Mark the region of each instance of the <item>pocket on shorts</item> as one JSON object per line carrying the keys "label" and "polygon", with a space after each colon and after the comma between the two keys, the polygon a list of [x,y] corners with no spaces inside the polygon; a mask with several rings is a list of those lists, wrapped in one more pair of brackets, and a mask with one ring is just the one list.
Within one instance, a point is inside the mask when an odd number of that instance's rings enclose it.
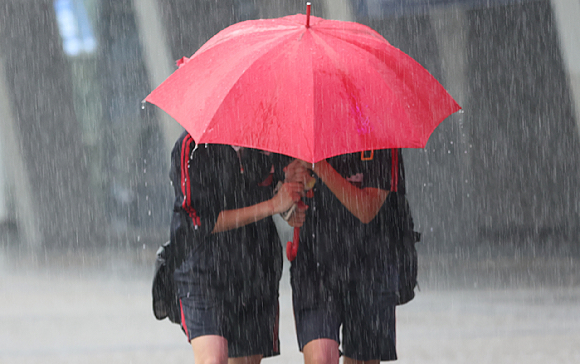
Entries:
{"label": "pocket on shorts", "polygon": [[386,267],[386,268],[372,272],[370,272],[361,280],[355,283],[357,287],[353,289],[364,295],[370,297],[377,297],[377,299],[384,300],[385,302],[395,304],[396,302],[396,295],[398,284],[398,273],[396,268],[391,266]]}

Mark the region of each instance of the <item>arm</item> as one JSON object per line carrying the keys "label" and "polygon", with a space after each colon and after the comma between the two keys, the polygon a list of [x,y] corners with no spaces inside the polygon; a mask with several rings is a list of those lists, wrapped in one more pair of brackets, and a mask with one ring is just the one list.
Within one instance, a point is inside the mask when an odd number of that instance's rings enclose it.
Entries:
{"label": "arm", "polygon": [[[339,174],[327,161],[323,160],[315,164],[313,171],[332,192],[347,209],[349,211],[362,222],[366,224],[372,221],[379,211],[389,193],[390,192],[377,188],[373,188],[369,187],[361,189],[357,188]],[[309,164],[304,162],[306,167],[313,167]]]}
{"label": "arm", "polygon": [[175,208],[184,212],[186,218],[193,226],[198,235],[204,236],[237,228],[258,221],[281,211],[287,210],[300,198],[301,184],[297,183],[283,185],[279,192],[272,198],[254,205],[236,209],[228,209],[224,204],[224,195],[236,188],[234,182],[236,171],[232,166],[237,157],[229,147],[211,145],[207,148],[199,148],[193,153],[195,143],[188,135],[177,142],[172,154],[172,169],[171,175],[176,195]]}
{"label": "arm", "polygon": [[302,184],[294,182],[289,183],[285,183],[280,190],[272,199],[250,206],[233,210],[224,210],[220,212],[213,230],[211,234],[238,228],[245,225],[256,222],[267,217],[286,211],[296,202],[300,199],[302,188]]}

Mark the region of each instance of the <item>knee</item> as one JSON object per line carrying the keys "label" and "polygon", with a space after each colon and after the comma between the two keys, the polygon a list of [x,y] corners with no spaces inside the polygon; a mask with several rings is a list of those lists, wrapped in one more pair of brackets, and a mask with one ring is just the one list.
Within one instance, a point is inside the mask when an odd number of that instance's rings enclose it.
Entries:
{"label": "knee", "polygon": [[195,364],[227,364],[228,360],[228,351],[227,340],[223,337],[216,335],[199,336],[192,340],[191,343],[193,349]]}
{"label": "knee", "polygon": [[338,343],[333,340],[325,339],[319,339],[311,342],[307,344],[304,348],[303,352],[304,354],[305,364],[339,364],[339,354]]}
{"label": "knee", "polygon": [[333,356],[331,354],[326,352],[317,351],[315,352],[310,354],[308,359],[305,359],[305,363],[308,364],[334,364],[338,363],[338,360],[333,360]]}

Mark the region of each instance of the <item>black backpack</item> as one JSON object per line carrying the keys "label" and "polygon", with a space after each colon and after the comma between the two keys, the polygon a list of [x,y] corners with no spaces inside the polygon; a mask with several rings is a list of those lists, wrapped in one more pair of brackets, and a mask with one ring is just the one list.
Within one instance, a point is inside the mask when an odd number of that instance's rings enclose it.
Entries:
{"label": "black backpack", "polygon": [[181,313],[180,304],[173,277],[173,273],[175,269],[175,261],[172,257],[173,253],[173,244],[169,241],[158,249],[156,254],[155,271],[152,288],[153,304],[153,309],[154,315],[158,320],[162,320],[168,318],[171,322],[181,324]]}
{"label": "black backpack", "polygon": [[197,233],[186,220],[183,214],[175,213],[172,222],[173,227],[180,226],[172,229],[170,240],[161,246],[156,253],[155,270],[152,287],[153,305],[153,311],[155,316],[159,321],[168,318],[172,323],[181,324],[181,308],[176,286],[174,279],[174,273],[177,267],[179,267],[197,246],[193,244],[185,244],[186,241],[196,240],[194,237]]}
{"label": "black backpack", "polygon": [[414,225],[408,202],[405,196],[393,191],[390,201],[394,214],[395,227],[393,233],[393,238],[395,249],[396,262],[398,270],[398,282],[397,305],[402,305],[412,300],[415,296],[415,288],[418,287],[417,279],[418,271],[418,257],[415,244],[420,241],[420,233],[413,231]]}
{"label": "black backpack", "polygon": [[418,271],[418,257],[415,244],[420,241],[420,233],[414,231],[414,224],[409,204],[404,193],[398,192],[398,185],[400,169],[398,149],[391,149],[392,163],[391,190],[387,199],[386,203],[390,204],[391,218],[388,223],[393,224],[392,239],[395,248],[394,250],[398,272],[398,278],[397,305],[402,305],[412,300],[415,296],[415,288],[418,287],[417,279]]}

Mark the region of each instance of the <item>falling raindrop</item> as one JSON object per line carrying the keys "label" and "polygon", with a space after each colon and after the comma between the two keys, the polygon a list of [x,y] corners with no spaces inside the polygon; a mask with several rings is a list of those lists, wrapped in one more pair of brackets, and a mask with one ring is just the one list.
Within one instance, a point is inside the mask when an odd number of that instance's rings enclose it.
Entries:
{"label": "falling raindrop", "polygon": [[[566,40],[575,27],[561,23],[563,18],[579,18],[571,12],[562,18],[560,8],[577,2],[505,0],[499,1],[413,1],[359,0],[348,5],[351,19],[374,24],[389,42],[418,59],[438,78],[453,85],[464,109],[438,126],[427,147],[406,152],[407,190],[419,230],[426,232],[423,254],[434,253],[424,263],[422,280],[429,291],[424,300],[449,298],[456,313],[485,311],[498,325],[483,328],[485,333],[516,334],[520,331],[553,334],[552,328],[576,329],[574,318],[578,316],[578,244],[570,248],[564,240],[574,240],[578,226],[579,143],[574,111],[580,109],[578,102],[569,97],[579,86],[566,71],[566,65],[577,65],[578,54],[567,55]],[[67,196],[52,203],[50,194],[39,191],[10,188],[18,178],[0,157],[0,262],[11,262],[12,239],[17,251],[46,251],[45,246],[64,247],[66,258],[91,237],[73,236],[75,246],[51,240],[19,249],[26,236],[46,233],[19,229],[15,238],[10,226],[22,215],[20,199],[38,201],[39,222],[51,233],[69,225],[82,228],[75,215],[79,197],[90,206],[89,222],[103,227],[103,241],[94,241],[108,252],[116,245],[133,258],[114,257],[128,268],[140,257],[148,270],[152,265],[150,244],[166,233],[173,189],[166,184],[169,167],[164,122],[157,120],[157,108],[143,100],[160,70],[153,66],[138,41],[149,39],[141,17],[129,1],[119,1],[55,0],[46,3],[69,4],[65,10],[81,42],[84,34],[93,33],[97,52],[84,52],[80,58],[58,48],[72,38],[41,30],[50,29],[50,11],[61,17],[58,9],[37,6],[30,9],[0,6],[0,19],[5,71],[0,86],[13,96],[12,118],[22,124],[22,132],[13,139],[24,151],[44,140],[50,148],[42,155],[23,156],[17,164],[28,172],[33,182],[41,178],[56,189],[55,197]],[[164,31],[159,44],[149,44],[161,56],[166,42],[174,53],[194,52],[190,45],[241,19],[300,13],[304,5],[286,7],[291,1],[261,2],[253,0],[223,1],[143,1],[158,4],[159,8]],[[533,302],[532,312],[543,302],[558,303],[541,307],[566,320],[542,325],[538,315],[518,315],[518,320],[534,316],[524,331],[503,326],[495,312],[518,312],[524,300]],[[412,10],[417,2],[426,9],[442,3],[469,3],[469,11],[441,7],[427,15],[385,13],[397,3]],[[434,333],[445,333],[444,317],[434,312],[431,320],[406,320],[407,329],[429,331],[425,325],[435,324]],[[106,291],[101,306],[119,313],[118,317],[133,318],[135,313],[124,315],[125,305],[111,306],[115,292]],[[81,254],[78,263],[84,272],[90,264],[108,264],[109,258]],[[134,300],[143,285],[127,279],[127,296]],[[110,331],[94,330],[97,346],[110,341]],[[78,170],[75,160],[79,154],[87,175],[69,173],[66,164]],[[292,311],[281,312],[281,330],[292,325]],[[438,287],[451,288],[455,280],[470,292],[437,291]],[[455,357],[466,357],[465,348],[457,344],[447,351]],[[59,144],[62,132],[70,130],[80,137]],[[539,272],[535,267],[542,248],[548,256]],[[42,283],[45,275],[33,276],[35,269],[24,271],[26,282],[32,277]],[[74,126],[58,113],[75,110]],[[33,121],[47,118],[41,138]],[[467,157],[454,159],[461,149],[450,151],[456,139]],[[467,332],[482,328],[467,320],[461,329]],[[88,18],[77,19],[80,3],[88,9]],[[6,136],[9,120],[0,123],[0,139]],[[451,261],[446,260],[447,248],[460,248]],[[54,294],[83,293],[84,289],[55,290]],[[44,58],[30,53],[31,49],[49,50]],[[29,71],[15,78],[10,71],[20,67]],[[556,248],[577,250],[560,258]],[[327,12],[344,1],[326,1]],[[563,356],[556,342],[550,349],[554,356]],[[68,312],[70,297],[55,312]],[[62,78],[73,88],[58,92]],[[35,99],[31,108],[16,98]],[[124,335],[115,345],[133,345],[122,340],[136,335]],[[419,301],[411,314],[424,314]],[[64,340],[76,330],[61,330]],[[69,272],[61,263],[49,268]],[[507,344],[503,357],[514,357]],[[39,46],[21,47],[23,39]],[[541,360],[542,346],[532,351]],[[533,286],[519,287],[532,277]],[[146,312],[140,323],[151,318],[150,312]],[[567,302],[557,302],[563,291]],[[474,259],[481,251],[486,260]],[[91,314],[82,319],[91,325]],[[61,279],[48,286],[60,287]],[[140,278],[149,283],[149,273]],[[29,290],[18,287],[15,294]],[[530,288],[523,297],[521,288]],[[570,226],[560,233],[560,225]],[[70,349],[77,356],[79,348]],[[570,287],[562,287],[567,279]]]}

